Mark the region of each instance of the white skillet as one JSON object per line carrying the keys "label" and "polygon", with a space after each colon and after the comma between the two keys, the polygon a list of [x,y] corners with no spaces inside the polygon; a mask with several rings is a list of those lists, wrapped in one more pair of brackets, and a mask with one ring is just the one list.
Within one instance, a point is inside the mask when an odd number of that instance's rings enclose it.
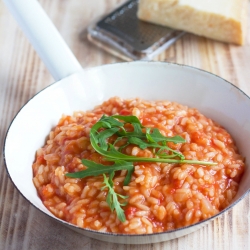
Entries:
{"label": "white skillet", "polygon": [[76,227],[58,219],[45,208],[38,196],[32,181],[32,164],[34,160],[36,150],[44,145],[46,137],[50,131],[57,123],[62,114],[71,114],[77,110],[88,110],[113,96],[119,96],[125,98],[132,98],[139,97],[149,100],[166,100],[175,101],[189,106],[198,108],[202,113],[224,126],[233,136],[242,155],[246,157],[246,171],[240,185],[239,192],[229,207],[217,215],[217,217],[232,207],[247,194],[250,188],[250,98],[235,86],[219,77],[204,71],[183,65],[157,62],[136,62],[107,65],[86,70],[82,70],[80,65],[42,9],[36,0],[3,0],[6,4],[28,37],[54,78],[57,82],[44,89],[36,95],[21,109],[12,122],[7,133],[4,146],[4,157],[8,173],[15,186],[26,199],[38,209],[52,218],[87,236],[100,240],[118,243],[137,244],[155,243],[172,239],[188,234],[200,228],[215,217],[185,228],[166,232],[147,235],[129,235],[101,233]]}

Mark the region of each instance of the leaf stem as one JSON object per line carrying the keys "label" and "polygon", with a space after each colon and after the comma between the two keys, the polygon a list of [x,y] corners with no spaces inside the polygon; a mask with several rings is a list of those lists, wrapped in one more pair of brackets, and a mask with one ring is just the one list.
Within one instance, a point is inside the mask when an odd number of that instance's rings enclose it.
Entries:
{"label": "leaf stem", "polygon": [[[171,159],[157,158],[153,158],[135,157],[127,157],[126,159],[122,159],[130,162],[157,162],[168,163],[185,164],[195,164],[204,165],[208,165],[213,166],[218,164],[214,162],[203,161],[195,160],[185,160]],[[109,156],[104,159],[111,161],[115,161],[120,160],[119,158],[111,157]]]}

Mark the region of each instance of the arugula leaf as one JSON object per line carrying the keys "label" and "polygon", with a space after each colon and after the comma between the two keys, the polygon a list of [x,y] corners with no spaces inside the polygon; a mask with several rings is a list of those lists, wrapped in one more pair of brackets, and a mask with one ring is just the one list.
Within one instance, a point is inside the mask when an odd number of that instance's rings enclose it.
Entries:
{"label": "arugula leaf", "polygon": [[132,144],[134,144],[138,146],[142,149],[146,149],[148,147],[155,147],[153,146],[158,147],[160,146],[158,144],[156,145],[152,143],[152,144],[146,142],[139,138],[135,137],[130,137],[129,139],[128,137],[128,142]]}
{"label": "arugula leaf", "polygon": [[100,144],[100,147],[105,150],[109,149],[108,148],[107,139],[116,133],[119,129],[120,128],[111,128],[104,130],[100,132],[96,138],[97,138]]}
{"label": "arugula leaf", "polygon": [[146,131],[146,136],[148,140],[148,141],[153,142],[160,142],[164,141],[168,142],[172,142],[176,144],[177,143],[184,143],[186,142],[182,137],[178,135],[173,137],[166,137],[162,135],[158,129],[154,128],[151,134],[149,130]]}
{"label": "arugula leaf", "polygon": [[114,115],[110,117],[116,118],[120,120],[122,120],[126,122],[127,123],[135,124],[139,124],[141,128],[142,127],[143,129],[143,126],[140,121],[136,116],[126,116],[118,115]]}
{"label": "arugula leaf", "polygon": [[114,126],[118,127],[122,127],[123,125],[124,124],[116,119],[115,120],[115,116],[109,116],[103,115],[101,118],[96,124],[100,122],[108,123],[111,128],[111,126],[115,127]]}
{"label": "arugula leaf", "polygon": [[[161,158],[166,158],[164,159],[178,157],[183,160],[185,159],[184,155],[181,153],[174,150],[167,146],[161,146],[157,143],[147,143],[139,138],[133,137],[132,137],[127,140],[132,144],[134,144],[138,146],[142,149],[149,148],[147,147],[157,148],[161,147],[160,148],[155,154]],[[162,153],[160,152],[165,151],[163,150],[172,152],[172,154],[167,154],[166,152]]]}
{"label": "arugula leaf", "polygon": [[66,177],[77,178],[84,178],[90,176],[97,176],[106,173],[106,174],[110,174],[115,171],[123,170],[127,170],[127,174],[124,181],[124,185],[128,185],[131,179],[132,174],[134,170],[134,167],[132,163],[131,162],[121,161],[116,161],[114,165],[108,166],[101,164],[96,163],[92,161],[84,159],[82,159],[82,163],[88,168],[85,170],[84,170],[72,173],[65,173]]}
{"label": "arugula leaf", "polygon": [[95,142],[99,142],[100,137],[97,135],[101,134],[98,132],[99,129],[104,128],[109,129],[113,127],[122,127],[123,125],[124,124],[120,122],[112,117],[108,117],[104,115],[103,115],[99,121],[92,126],[91,131],[92,134],[96,135],[96,136],[92,138],[97,141]]}
{"label": "arugula leaf", "polygon": [[113,182],[112,180],[114,176],[114,170],[110,175],[108,179],[105,174],[103,174],[104,180],[104,182],[105,186],[100,190],[105,190],[103,189],[108,188],[108,193],[106,198],[106,202],[107,202],[112,212],[115,210],[117,214],[118,219],[122,222],[126,222],[126,218],[123,209],[120,207],[126,205],[126,203],[121,204],[118,200],[118,196],[119,197],[123,199],[129,198],[126,196],[124,196],[116,193],[113,187]]}

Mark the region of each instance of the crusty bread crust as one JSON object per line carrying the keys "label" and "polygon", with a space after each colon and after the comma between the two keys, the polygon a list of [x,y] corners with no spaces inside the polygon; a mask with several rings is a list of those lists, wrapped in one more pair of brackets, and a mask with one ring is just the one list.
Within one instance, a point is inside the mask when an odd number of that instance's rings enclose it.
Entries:
{"label": "crusty bread crust", "polygon": [[[231,12],[227,15],[220,14],[219,12],[215,13],[197,9],[191,5],[181,5],[178,0],[139,0],[138,17],[142,20],[174,28],[175,29],[183,30],[202,36],[229,43],[234,43],[240,45],[244,44],[247,19],[247,14],[248,0],[228,0],[233,7]],[[210,0],[211,4],[216,4],[219,0]]]}

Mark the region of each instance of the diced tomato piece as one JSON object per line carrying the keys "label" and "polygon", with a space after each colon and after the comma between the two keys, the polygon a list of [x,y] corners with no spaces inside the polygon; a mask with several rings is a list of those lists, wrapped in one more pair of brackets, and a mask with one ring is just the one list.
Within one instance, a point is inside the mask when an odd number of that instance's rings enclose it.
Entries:
{"label": "diced tomato piece", "polygon": [[123,116],[130,115],[131,115],[131,111],[127,110],[128,109],[124,109],[120,111],[120,115],[125,115]]}
{"label": "diced tomato piece", "polygon": [[137,210],[137,208],[135,207],[129,206],[125,211],[126,218],[127,218],[132,215],[133,216],[134,216]]}

